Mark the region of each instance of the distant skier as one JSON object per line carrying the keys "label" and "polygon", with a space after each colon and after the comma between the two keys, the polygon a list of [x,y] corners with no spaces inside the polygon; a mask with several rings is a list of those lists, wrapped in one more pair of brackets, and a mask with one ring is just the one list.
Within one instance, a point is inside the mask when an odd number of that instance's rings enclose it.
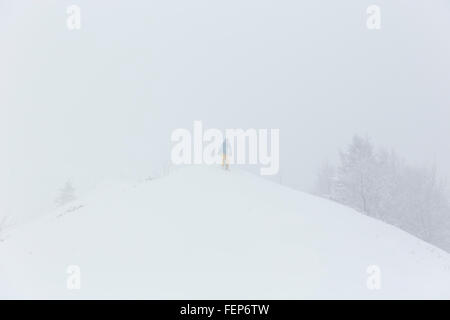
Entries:
{"label": "distant skier", "polygon": [[225,138],[223,142],[222,149],[222,166],[225,170],[229,170],[229,157],[228,159],[230,148],[227,138]]}

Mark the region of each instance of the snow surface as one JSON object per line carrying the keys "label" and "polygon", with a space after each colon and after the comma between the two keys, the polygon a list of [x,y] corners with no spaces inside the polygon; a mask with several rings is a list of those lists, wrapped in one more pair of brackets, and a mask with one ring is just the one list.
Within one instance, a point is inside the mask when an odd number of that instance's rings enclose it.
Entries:
{"label": "snow surface", "polygon": [[[10,231],[6,240],[0,243],[0,298],[117,299],[304,299],[321,298],[358,299],[427,298],[450,299],[450,255],[394,227],[375,220],[338,204],[284,187],[243,171],[235,170],[228,172],[215,167],[193,167],[178,168],[167,177],[135,184],[111,182],[100,186],[87,197],[58,210],[41,219]],[[68,290],[66,286],[68,265],[78,265],[81,269],[81,290]],[[381,290],[369,290],[366,284],[368,278],[367,267],[377,265],[381,270]]]}

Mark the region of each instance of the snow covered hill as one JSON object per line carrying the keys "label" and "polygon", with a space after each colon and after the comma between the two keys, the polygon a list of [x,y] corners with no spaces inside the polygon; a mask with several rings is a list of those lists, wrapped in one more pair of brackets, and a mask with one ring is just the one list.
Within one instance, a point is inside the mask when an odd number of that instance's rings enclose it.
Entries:
{"label": "snow covered hill", "polygon": [[[0,243],[0,298],[51,298],[72,299],[91,298],[210,299],[264,299],[349,298],[373,299],[396,298],[450,298],[450,255],[398,229],[365,216],[341,205],[286,188],[243,171],[234,170],[227,172],[215,167],[188,167],[178,169],[166,177],[137,184],[110,183],[101,185],[88,197],[59,210],[42,219],[10,231],[7,239]],[[66,287],[68,266],[79,266],[81,273],[81,290],[70,290]],[[371,291],[367,285],[371,265],[379,268],[381,289]]]}

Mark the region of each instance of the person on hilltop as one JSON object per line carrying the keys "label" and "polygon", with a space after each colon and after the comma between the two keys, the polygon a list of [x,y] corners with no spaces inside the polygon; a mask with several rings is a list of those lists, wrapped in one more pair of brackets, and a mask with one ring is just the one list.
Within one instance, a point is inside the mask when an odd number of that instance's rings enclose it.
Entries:
{"label": "person on hilltop", "polygon": [[225,170],[229,170],[229,155],[231,150],[230,145],[227,138],[225,138],[222,145],[222,166]]}

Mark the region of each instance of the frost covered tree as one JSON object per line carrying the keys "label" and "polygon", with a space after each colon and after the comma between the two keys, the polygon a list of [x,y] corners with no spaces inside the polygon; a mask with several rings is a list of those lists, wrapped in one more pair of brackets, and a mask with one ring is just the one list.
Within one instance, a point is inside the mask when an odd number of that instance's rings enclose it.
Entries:
{"label": "frost covered tree", "polygon": [[67,181],[63,188],[59,190],[59,194],[55,201],[55,202],[58,206],[62,206],[75,200],[76,200],[75,191],[74,187],[70,181]]}
{"label": "frost covered tree", "polygon": [[373,146],[368,138],[362,138],[358,136],[354,136],[353,141],[345,151],[340,153],[340,159],[341,163],[338,169],[336,187],[334,191],[334,198],[338,201],[349,205],[367,214],[372,213],[378,200],[377,188],[378,172],[377,161]]}
{"label": "frost covered tree", "polygon": [[410,233],[450,251],[450,206],[444,183],[438,177],[436,167],[426,168],[415,167],[408,165],[393,152],[388,152],[384,150],[376,150],[368,138],[362,138],[356,135],[346,150],[340,153],[340,161],[335,170],[328,164],[319,171],[316,194],[329,198],[351,207],[366,214],[397,226]]}
{"label": "frost covered tree", "polygon": [[[400,168],[401,172],[397,176],[398,179],[391,195],[391,214],[394,223],[430,242],[438,242],[445,237],[445,233],[450,231],[447,227],[450,222],[450,209],[446,195],[444,182],[438,180],[436,168],[434,167],[430,169],[424,168],[415,168],[408,166]],[[442,227],[445,226],[446,231]]]}

